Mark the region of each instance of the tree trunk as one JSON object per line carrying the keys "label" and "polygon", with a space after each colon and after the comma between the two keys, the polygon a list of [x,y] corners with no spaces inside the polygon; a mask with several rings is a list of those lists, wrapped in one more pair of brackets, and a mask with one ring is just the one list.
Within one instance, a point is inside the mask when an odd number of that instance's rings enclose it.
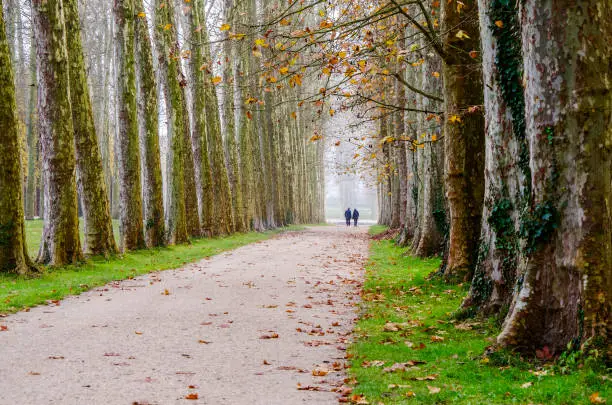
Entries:
{"label": "tree trunk", "polygon": [[115,61],[117,66],[116,83],[119,129],[118,138],[118,144],[120,183],[120,206],[121,245],[122,251],[145,248],[142,212],[141,179],[139,148],[139,138],[137,116],[136,79],[134,53],[135,48],[134,23],[136,16],[133,0],[115,0],[114,9],[116,26],[115,39]]}
{"label": "tree trunk", "polygon": [[40,142],[42,147],[45,202],[45,221],[38,259],[41,263],[59,266],[80,261],[82,257],[79,234],[75,171],[76,167],[74,137],[70,97],[69,63],[66,42],[66,32],[62,0],[33,0],[33,23],[37,48],[37,59],[39,86],[38,102]]}
{"label": "tree trunk", "polygon": [[561,352],[570,341],[576,345],[588,338],[597,338],[597,342],[605,350],[610,324],[610,293],[612,289],[612,218],[607,202],[611,199],[612,137],[612,73],[610,69],[612,51],[610,17],[612,13],[612,4],[605,0],[576,1],[565,0],[527,1],[523,3],[522,46],[524,66],[526,131],[529,141],[532,191],[530,212],[523,220],[522,227],[526,245],[527,260],[520,268],[518,289],[498,340],[500,344],[526,350],[547,346],[554,353]]}
{"label": "tree trunk", "polygon": [[143,174],[144,180],[143,185],[144,207],[145,240],[148,247],[156,247],[165,245],[165,224],[163,200],[163,192],[159,138],[159,134],[157,89],[150,38],[146,17],[141,14],[145,11],[143,0],[136,0],[136,7],[135,11],[137,16],[135,30],[137,76],[138,80],[139,108],[140,136],[143,147]]}
{"label": "tree trunk", "polygon": [[[438,117],[431,114],[426,115],[421,113],[417,118],[420,136],[418,138],[418,156],[420,169],[418,177],[419,186],[419,204],[418,231],[413,242],[413,254],[422,257],[428,257],[442,252],[444,245],[446,216],[445,218],[443,177],[444,159],[444,147],[440,141],[441,131]],[[436,75],[442,68],[441,60],[438,55],[432,53],[422,56],[424,61],[420,68],[421,79],[419,88],[425,94],[416,94],[416,107],[421,110],[434,111],[439,111],[441,107],[440,102],[430,96],[441,98],[443,83]],[[422,45],[426,50],[426,43],[422,39]]]}
{"label": "tree trunk", "polygon": [[[228,153],[230,170],[228,172],[232,194],[233,214],[236,232],[245,232],[248,228],[245,222],[243,195],[241,184],[242,174],[240,170],[239,153],[238,143],[236,137],[235,86],[236,69],[237,63],[235,63],[236,54],[234,45],[229,38],[227,31],[225,35],[224,51],[223,70],[224,94],[223,100],[224,110],[224,118],[226,134],[226,142]],[[228,24],[233,22],[232,13],[234,5],[232,0],[225,0],[224,8],[225,20]]]}
{"label": "tree trunk", "polygon": [[174,21],[175,16],[173,3],[160,0],[156,0],[154,18],[154,36],[159,59],[160,78],[166,104],[166,110],[168,122],[168,139],[171,146],[168,155],[168,184],[169,200],[167,216],[167,225],[168,239],[170,243],[185,243],[189,241],[186,222],[184,167],[183,167],[185,156],[184,147],[185,121],[184,116],[187,112],[183,110],[183,94],[182,87],[188,85],[182,72],[180,60],[181,59],[177,28]]}
{"label": "tree trunk", "polygon": [[[487,314],[497,313],[503,318],[507,313],[515,285],[517,267],[521,261],[521,246],[519,235],[521,213],[528,207],[530,174],[528,145],[525,135],[525,103],[522,83],[522,59],[518,8],[513,4],[506,5],[498,0],[479,0],[482,49],[486,132],[485,146],[486,150],[485,165],[485,192],[478,259],[469,294],[461,305],[466,309]],[[494,24],[498,21],[502,21],[501,27]]]}
{"label": "tree trunk", "polygon": [[4,23],[3,11],[0,3],[0,101],[0,143],[2,147],[0,151],[0,211],[0,273],[6,273],[27,274],[36,269],[28,254],[25,239],[22,186],[21,165],[19,149],[18,116],[17,118],[13,73]]}
{"label": "tree trunk", "polygon": [[463,8],[443,2],[442,25],[444,52],[443,63],[444,94],[446,118],[444,126],[445,158],[445,178],[446,194],[450,209],[450,236],[448,258],[445,264],[444,273],[447,279],[465,279],[470,277],[476,261],[484,192],[484,118],[482,112],[478,107],[483,104],[483,94],[482,75],[478,61],[470,57],[469,53],[480,49],[478,18],[478,9],[476,0],[463,1]]}
{"label": "tree trunk", "polygon": [[84,227],[84,252],[89,255],[102,255],[106,256],[116,253],[117,249],[114,237],[102,162],[96,132],[83,55],[77,0],[63,0],[66,25],[66,39],[70,68],[70,92],[76,152],[77,174],[77,183],[83,209]]}
{"label": "tree trunk", "polygon": [[30,50],[30,93],[28,101],[28,107],[26,117],[26,124],[28,153],[27,184],[26,188],[25,215],[26,219],[30,220],[35,218],[36,213],[36,188],[37,184],[36,179],[36,170],[37,166],[39,145],[38,138],[38,134],[35,128],[36,116],[37,91],[36,64],[36,53],[32,37],[32,44]]}

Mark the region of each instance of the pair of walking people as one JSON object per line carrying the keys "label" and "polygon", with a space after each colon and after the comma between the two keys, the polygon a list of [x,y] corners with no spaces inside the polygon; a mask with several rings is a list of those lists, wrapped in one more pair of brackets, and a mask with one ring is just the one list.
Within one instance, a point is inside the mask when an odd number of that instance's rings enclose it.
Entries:
{"label": "pair of walking people", "polygon": [[358,221],[359,217],[359,213],[357,209],[354,209],[352,213],[349,207],[345,212],[346,225],[349,226],[351,225],[351,219],[355,220],[354,221],[354,225],[356,228]]}

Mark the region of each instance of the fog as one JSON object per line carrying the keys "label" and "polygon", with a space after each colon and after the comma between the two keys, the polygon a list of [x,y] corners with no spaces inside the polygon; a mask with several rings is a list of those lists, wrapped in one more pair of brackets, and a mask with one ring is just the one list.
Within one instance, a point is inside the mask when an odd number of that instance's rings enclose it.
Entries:
{"label": "fog", "polygon": [[363,140],[375,135],[375,126],[361,122],[353,110],[337,111],[333,117],[327,118],[323,126],[326,145],[326,154],[325,158],[326,170],[326,197],[325,204],[327,221],[344,221],[344,211],[348,208],[352,209],[357,208],[360,213],[360,220],[368,222],[377,220],[378,210],[376,184],[376,179],[368,169],[369,163],[363,159],[364,149],[359,146]]}

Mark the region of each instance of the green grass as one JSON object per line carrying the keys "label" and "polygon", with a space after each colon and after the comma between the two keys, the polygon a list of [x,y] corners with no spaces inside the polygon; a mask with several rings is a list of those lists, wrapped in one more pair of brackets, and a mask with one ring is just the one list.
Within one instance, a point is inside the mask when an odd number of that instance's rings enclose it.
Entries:
{"label": "green grass", "polygon": [[[30,256],[34,258],[38,252],[42,235],[43,227],[43,220],[26,220],[25,223],[26,238],[26,242]],[[115,238],[117,243],[119,243],[118,239],[119,235],[119,220],[113,220],[113,229]],[[83,244],[83,221],[79,220],[80,228],[81,244]]]}
{"label": "green grass", "polygon": [[[28,278],[12,275],[0,274],[0,313],[10,313],[41,304],[49,300],[58,300],[116,280],[120,280],[155,271],[177,268],[191,262],[251,243],[267,239],[283,231],[304,229],[302,227],[293,226],[277,230],[258,233],[235,234],[228,237],[192,240],[191,244],[136,251],[108,259],[100,258],[92,258],[83,264],[54,268],[44,268],[40,277]],[[41,229],[35,221],[28,221],[26,233],[31,253],[37,244],[36,237],[40,238]]]}
{"label": "green grass", "polygon": [[[609,398],[612,393],[608,379],[590,368],[575,369],[569,374],[561,375],[559,367],[524,361],[519,355],[503,351],[486,355],[486,348],[492,344],[500,329],[494,320],[467,320],[472,329],[465,330],[455,327],[463,322],[453,320],[453,312],[457,310],[467,291],[467,285],[459,286],[449,285],[438,279],[427,280],[427,276],[440,265],[439,259],[422,259],[406,256],[404,250],[393,245],[392,240],[372,241],[370,261],[366,268],[367,272],[360,318],[355,328],[355,341],[348,350],[352,357],[350,373],[356,380],[354,394],[364,395],[369,404],[547,404],[590,404],[589,396],[598,391],[600,398]],[[424,361],[404,371],[385,372],[384,368],[397,363],[404,363],[410,360]],[[383,331],[387,322],[407,324],[398,331]],[[384,366],[367,366],[369,361],[384,361]],[[428,386],[440,388],[439,393],[430,394]],[[372,227],[371,232],[376,233],[385,229]],[[433,341],[432,335],[440,337],[444,341]],[[432,380],[415,380],[430,375]]]}

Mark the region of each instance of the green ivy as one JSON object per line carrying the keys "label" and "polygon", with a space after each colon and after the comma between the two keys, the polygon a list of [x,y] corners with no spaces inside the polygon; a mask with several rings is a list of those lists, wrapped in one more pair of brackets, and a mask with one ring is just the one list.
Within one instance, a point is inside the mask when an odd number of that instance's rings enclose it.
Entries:
{"label": "green ivy", "polygon": [[490,28],[497,42],[495,61],[499,83],[503,99],[509,108],[511,113],[513,125],[513,133],[519,143],[519,166],[525,178],[526,183],[525,192],[528,196],[531,191],[531,173],[529,165],[529,148],[526,138],[525,103],[524,90],[522,84],[523,72],[522,68],[523,60],[521,50],[521,33],[516,2],[512,0],[493,0],[490,7],[489,14],[491,22]]}

